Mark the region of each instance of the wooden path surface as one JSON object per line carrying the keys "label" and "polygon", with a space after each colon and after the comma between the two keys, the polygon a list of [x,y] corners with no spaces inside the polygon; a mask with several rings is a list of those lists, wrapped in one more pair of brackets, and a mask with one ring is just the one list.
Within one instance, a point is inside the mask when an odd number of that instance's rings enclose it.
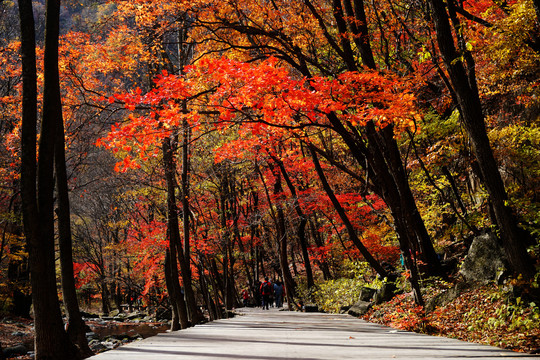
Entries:
{"label": "wooden path surface", "polygon": [[266,311],[259,309],[238,309],[240,315],[230,319],[221,320],[197,326],[184,330],[162,334],[143,340],[131,343],[114,350],[89,358],[93,360],[153,360],[186,359],[200,360],[207,359],[252,359],[257,360],[296,359],[313,360],[358,359],[362,360],[377,359],[492,359],[503,358],[507,359],[540,358],[535,356],[517,353],[496,348],[447,338],[430,336],[401,331],[363,321],[347,315],[290,312],[273,309]]}

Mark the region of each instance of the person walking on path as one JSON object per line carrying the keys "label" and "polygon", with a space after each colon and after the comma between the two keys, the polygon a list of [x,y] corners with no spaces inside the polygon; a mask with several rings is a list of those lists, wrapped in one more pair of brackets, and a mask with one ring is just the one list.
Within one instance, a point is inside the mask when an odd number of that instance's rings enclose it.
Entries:
{"label": "person walking on path", "polygon": [[270,300],[270,299],[272,292],[272,285],[268,278],[269,277],[265,277],[265,281],[261,284],[260,289],[260,293],[262,297],[262,307],[263,311],[264,309],[269,310]]}
{"label": "person walking on path", "polygon": [[274,295],[274,299],[276,308],[281,308],[283,305],[283,292],[284,288],[282,283],[279,281],[277,281],[273,286]]}
{"label": "person walking on path", "polygon": [[249,298],[249,293],[247,289],[243,289],[242,293],[241,293],[243,301],[243,306],[246,307],[248,306]]}

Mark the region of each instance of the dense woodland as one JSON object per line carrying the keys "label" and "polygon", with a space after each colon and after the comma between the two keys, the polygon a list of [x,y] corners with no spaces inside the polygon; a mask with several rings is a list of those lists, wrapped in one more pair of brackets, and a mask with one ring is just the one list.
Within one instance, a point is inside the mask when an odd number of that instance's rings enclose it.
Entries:
{"label": "dense woodland", "polygon": [[[426,296],[459,280],[459,266],[474,238],[487,233],[495,235],[504,250],[506,267],[497,280],[500,286],[512,286],[514,296],[538,318],[538,288],[540,249],[540,0],[378,0],[222,0],[162,1],[150,0],[0,1],[0,311],[7,315],[35,318],[36,359],[72,359],[89,356],[80,309],[108,313],[124,304],[172,308],[171,329],[180,329],[223,316],[241,303],[240,292],[247,288],[254,297],[257,282],[266,276],[284,283],[288,308],[294,311],[309,303],[329,311],[354,303],[362,286],[380,287],[386,284],[406,298],[416,315],[425,313]],[[62,316],[70,323],[65,332]]]}

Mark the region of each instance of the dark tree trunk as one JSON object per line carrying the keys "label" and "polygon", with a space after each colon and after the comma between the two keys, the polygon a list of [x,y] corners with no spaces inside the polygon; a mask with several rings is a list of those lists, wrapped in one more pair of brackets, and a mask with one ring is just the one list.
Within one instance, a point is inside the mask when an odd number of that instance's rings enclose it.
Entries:
{"label": "dark tree trunk", "polygon": [[36,151],[37,99],[34,25],[32,3],[26,0],[21,0],[19,4],[21,31],[21,50],[23,61],[23,109],[21,174],[23,206],[23,219],[29,254],[32,293],[34,308],[35,343],[36,359],[79,359],[80,355],[77,349],[70,340],[64,329],[56,287],[54,243],[54,181],[53,177],[54,161],[55,123],[61,102],[60,97],[58,62],[59,14],[60,6],[59,1],[46,1],[46,19],[43,115],[39,148],[39,167],[37,173],[37,182],[38,186],[36,195]]}
{"label": "dark tree trunk", "polygon": [[[312,234],[313,239],[316,245],[316,246],[320,247],[324,246],[324,244],[313,220],[311,218],[309,222],[310,224],[310,230]],[[319,265],[320,268],[323,273],[323,276],[325,280],[329,280],[333,278],[328,265],[326,261],[324,260],[320,260]]]}
{"label": "dark tree trunk", "polygon": [[104,315],[108,315],[111,310],[109,289],[108,288],[107,283],[104,277],[102,277],[99,283],[101,294],[102,314]]}
{"label": "dark tree trunk", "polygon": [[277,230],[276,234],[279,253],[279,259],[281,271],[284,282],[284,284],[289,310],[292,310],[294,305],[294,299],[296,296],[296,284],[290,271],[289,267],[287,246],[288,244],[288,240],[284,213],[282,204],[280,202],[283,196],[283,191],[281,183],[281,177],[279,172],[275,172],[274,175],[275,182],[274,187],[274,194],[276,197],[276,216],[277,225],[276,223]]}
{"label": "dark tree trunk", "polygon": [[299,243],[301,248],[305,268],[306,272],[307,284],[308,289],[310,289],[315,285],[313,277],[313,273],[309,257],[308,248],[308,244],[306,236],[306,231],[307,219],[301,208],[299,203],[298,198],[295,187],[291,180],[283,163],[280,159],[274,158],[280,169],[286,183],[292,196],[293,200],[293,204],[295,211],[298,215],[299,219],[297,230],[297,234]]}
{"label": "dark tree trunk", "polygon": [[171,271],[171,259],[170,250],[168,247],[165,254],[164,271],[167,291],[169,298],[169,302],[171,309],[171,325],[170,330],[175,331],[180,329],[179,314],[175,299],[177,297],[174,287],[172,283],[173,281]]}
{"label": "dark tree trunk", "polygon": [[65,151],[64,126],[61,109],[61,104],[58,104],[59,108],[57,116],[56,130],[55,157],[55,164],[58,208],[57,209],[61,273],[63,300],[67,314],[68,321],[67,330],[69,336],[72,342],[78,346],[82,357],[85,358],[92,356],[93,353],[88,344],[86,336],[86,325],[82,318],[79,307],[76,291],[73,269],[72,244],[72,238],[70,218],[70,209],[68,183],[66,166]]}
{"label": "dark tree trunk", "polygon": [[[431,274],[440,274],[441,269],[440,264],[423,221],[418,211],[415,200],[411,192],[395,138],[392,125],[377,131],[372,123],[368,123],[364,130],[367,141],[362,140],[360,134],[353,128],[350,134],[335,117],[331,116],[330,121],[337,126],[338,133],[345,135],[344,139],[361,166],[365,167],[366,172],[373,172],[373,176],[377,177],[376,181],[372,180],[373,188],[389,206],[395,220],[398,236],[409,243],[409,247],[419,251]],[[341,1],[334,0],[334,16],[341,33],[345,32],[348,26],[351,31],[353,40],[357,45],[363,64],[372,70],[376,70],[376,65],[371,48],[363,0],[344,0],[345,14],[341,6]],[[341,53],[345,64],[355,63],[346,50]],[[342,36],[342,46],[345,50],[349,45]],[[349,65],[348,69],[352,71],[357,70],[356,64],[353,68]],[[369,169],[365,164],[367,159]],[[349,140],[345,138],[353,135]],[[367,145],[360,145],[363,141]],[[342,133],[344,129],[348,134]]]}
{"label": "dark tree trunk", "polygon": [[365,259],[376,272],[383,278],[389,277],[386,271],[374,257],[369,252],[358,237],[353,226],[341,205],[337,199],[327,180],[321,167],[316,153],[311,146],[310,148],[311,154],[316,171],[324,189],[331,201],[336,211],[340,217],[346,228],[350,238]]}
{"label": "dark tree trunk", "polygon": [[[534,265],[527,252],[523,234],[518,227],[517,222],[511,210],[506,204],[508,197],[493,154],[485,126],[485,122],[476,82],[474,58],[466,48],[461,32],[457,28],[459,52],[456,47],[450,21],[453,6],[451,1],[448,6],[450,13],[448,13],[444,2],[440,0],[430,0],[431,9],[436,32],[439,49],[450,78],[453,90],[456,95],[465,128],[470,138],[474,153],[481,171],[484,184],[489,195],[495,218],[508,259],[512,268],[517,274],[521,274],[527,279],[531,279],[535,273]],[[454,24],[459,24],[454,20]]]}
{"label": "dark tree trunk", "polygon": [[181,328],[185,328],[189,326],[186,304],[179,285],[178,280],[177,256],[183,256],[183,252],[181,248],[178,217],[178,211],[176,203],[174,175],[175,171],[173,151],[170,138],[165,138],[163,142],[163,156],[166,184],[167,182],[167,213],[168,217],[167,226],[167,232],[169,239],[170,255],[171,283],[173,291],[170,295],[172,303],[176,306]]}
{"label": "dark tree trunk", "polygon": [[189,190],[189,151],[190,131],[188,123],[184,119],[182,129],[183,134],[182,151],[182,168],[181,177],[182,199],[182,206],[183,210],[182,214],[184,242],[183,257],[179,256],[180,264],[184,286],[185,297],[191,319],[191,324],[194,325],[202,321],[202,315],[199,310],[196,300],[192,284],[190,245],[190,221]]}

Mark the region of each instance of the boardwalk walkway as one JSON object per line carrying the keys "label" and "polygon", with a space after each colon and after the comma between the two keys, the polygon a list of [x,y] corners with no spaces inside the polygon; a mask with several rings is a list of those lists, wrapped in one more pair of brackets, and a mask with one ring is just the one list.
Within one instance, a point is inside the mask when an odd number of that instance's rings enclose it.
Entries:
{"label": "boardwalk walkway", "polygon": [[180,331],[162,334],[126,345],[117,349],[94,356],[90,360],[119,360],[218,359],[252,359],[257,360],[302,359],[309,360],[360,359],[364,360],[375,359],[487,359],[503,358],[508,359],[539,358],[496,348],[446,338],[415,334],[365,322],[347,315],[338,315],[281,311],[274,309],[263,311],[259,309],[239,309],[241,315],[231,319],[217,321]]}

